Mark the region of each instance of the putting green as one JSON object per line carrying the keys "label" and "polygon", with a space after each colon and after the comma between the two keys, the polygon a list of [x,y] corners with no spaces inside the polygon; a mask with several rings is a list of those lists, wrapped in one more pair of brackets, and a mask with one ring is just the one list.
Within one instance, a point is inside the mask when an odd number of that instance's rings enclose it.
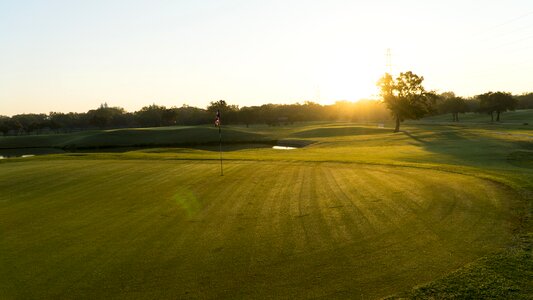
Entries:
{"label": "putting green", "polygon": [[0,167],[0,298],[197,298],[306,297],[373,298],[386,296],[438,278],[484,255],[500,250],[510,239],[509,223],[514,194],[497,184],[470,176],[424,169],[335,163],[285,162],[226,162],[224,177],[219,176],[217,162],[200,161],[59,159],[6,163]]}

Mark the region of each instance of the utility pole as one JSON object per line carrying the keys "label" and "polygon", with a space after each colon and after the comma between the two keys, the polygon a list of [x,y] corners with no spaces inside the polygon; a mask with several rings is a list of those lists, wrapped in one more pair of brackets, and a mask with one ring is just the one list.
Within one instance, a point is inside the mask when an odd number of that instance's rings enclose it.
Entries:
{"label": "utility pole", "polygon": [[392,75],[392,59],[391,48],[387,48],[386,51],[386,55],[385,53],[386,59],[386,71],[390,74]]}

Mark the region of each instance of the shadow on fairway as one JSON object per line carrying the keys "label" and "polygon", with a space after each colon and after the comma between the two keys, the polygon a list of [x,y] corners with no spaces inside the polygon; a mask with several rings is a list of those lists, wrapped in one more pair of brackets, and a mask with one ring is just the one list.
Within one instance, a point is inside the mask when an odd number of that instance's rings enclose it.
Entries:
{"label": "shadow on fairway", "polygon": [[489,164],[508,164],[508,156],[515,151],[526,150],[533,148],[533,143],[525,142],[512,141],[490,137],[472,133],[465,130],[452,127],[441,127],[438,129],[426,129],[422,131],[401,131],[404,135],[408,137],[428,151],[437,154],[441,154],[454,159],[455,163],[459,163],[467,165],[472,163],[485,166]]}
{"label": "shadow on fairway", "polygon": [[507,162],[512,165],[522,168],[531,169],[533,169],[533,151],[515,151],[510,153],[507,157]]}

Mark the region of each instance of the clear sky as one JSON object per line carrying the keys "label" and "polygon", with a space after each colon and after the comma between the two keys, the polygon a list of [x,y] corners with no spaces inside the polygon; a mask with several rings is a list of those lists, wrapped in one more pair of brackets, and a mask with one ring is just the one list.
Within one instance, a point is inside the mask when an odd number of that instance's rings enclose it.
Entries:
{"label": "clear sky", "polygon": [[0,114],[7,115],[32,112],[73,111],[83,112],[96,107],[103,102],[132,111],[153,103],[168,106],[190,105],[204,107],[211,101],[221,99],[242,106],[276,103],[302,102],[307,100],[331,103],[337,100],[355,100],[377,94],[375,83],[386,70],[385,52],[388,47],[392,50],[393,73],[410,70],[426,78],[426,88],[442,91],[452,91],[464,96],[499,90],[520,93],[533,90],[533,0],[484,0],[411,1],[269,0],[112,1],[0,0]]}

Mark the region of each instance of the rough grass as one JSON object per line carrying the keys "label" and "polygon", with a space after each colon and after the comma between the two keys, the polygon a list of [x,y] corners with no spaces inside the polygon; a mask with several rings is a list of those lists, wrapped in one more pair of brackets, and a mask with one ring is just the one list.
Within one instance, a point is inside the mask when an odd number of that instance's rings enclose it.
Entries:
{"label": "rough grass", "polygon": [[530,299],[533,294],[533,261],[530,251],[518,250],[515,249],[506,251],[497,255],[491,255],[478,260],[471,264],[469,264],[445,277],[413,290],[390,298],[395,299],[407,298],[418,299],[462,299],[466,298],[475,299]]}

